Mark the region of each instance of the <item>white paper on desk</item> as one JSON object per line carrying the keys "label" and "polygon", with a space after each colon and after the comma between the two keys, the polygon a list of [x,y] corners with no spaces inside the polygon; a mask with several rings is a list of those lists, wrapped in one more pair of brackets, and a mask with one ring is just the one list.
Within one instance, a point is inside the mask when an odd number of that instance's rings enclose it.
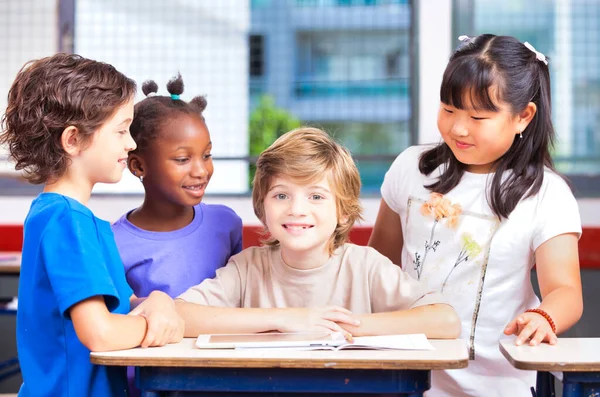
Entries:
{"label": "white paper on desk", "polygon": [[[292,347],[277,347],[271,348],[266,347],[259,348],[271,351],[276,350],[284,350],[288,351],[293,350],[301,351],[312,350],[399,350],[435,350],[424,334],[408,334],[404,335],[391,335],[375,336],[355,337],[353,343],[345,343],[339,346],[314,346]],[[235,349],[239,350],[258,349],[253,347],[239,347]]]}

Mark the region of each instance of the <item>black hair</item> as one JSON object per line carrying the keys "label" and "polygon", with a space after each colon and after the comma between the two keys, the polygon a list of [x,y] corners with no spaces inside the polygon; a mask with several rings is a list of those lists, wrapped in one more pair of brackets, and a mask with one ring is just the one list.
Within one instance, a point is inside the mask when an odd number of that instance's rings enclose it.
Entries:
{"label": "black hair", "polygon": [[[487,195],[491,209],[499,218],[507,218],[521,199],[535,195],[540,190],[543,180],[545,166],[554,171],[550,150],[554,145],[555,133],[551,118],[551,97],[549,67],[538,59],[537,55],[514,37],[484,34],[467,40],[460,44],[451,57],[444,73],[440,91],[440,102],[459,109],[465,109],[465,98],[476,110],[493,111],[499,110],[494,98],[510,105],[512,114],[516,115],[525,109],[530,101],[536,105],[537,111],[519,139],[515,133],[515,139],[508,151],[493,163],[495,171]],[[422,174],[429,175],[440,166],[445,166],[437,182],[425,186],[428,190],[446,194],[459,184],[467,166],[457,160],[446,143],[442,143],[434,148],[423,152],[419,162],[419,169]],[[491,88],[498,88],[496,93],[491,92]]]}
{"label": "black hair", "polygon": [[203,113],[207,105],[205,96],[196,96],[188,103],[178,98],[184,91],[184,84],[181,75],[179,74],[167,83],[167,90],[171,96],[164,96],[150,95],[158,92],[158,86],[156,82],[152,80],[145,81],[142,86],[142,91],[147,97],[135,105],[134,112],[134,118],[130,128],[131,134],[137,145],[137,149],[131,153],[139,153],[144,151],[148,147],[149,143],[157,137],[162,127],[170,120],[182,114],[196,115],[204,120]]}

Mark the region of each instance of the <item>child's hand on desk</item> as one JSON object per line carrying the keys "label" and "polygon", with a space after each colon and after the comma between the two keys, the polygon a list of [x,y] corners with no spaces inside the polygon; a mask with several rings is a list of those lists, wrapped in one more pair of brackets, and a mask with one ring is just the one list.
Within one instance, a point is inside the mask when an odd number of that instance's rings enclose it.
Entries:
{"label": "child's hand on desk", "polygon": [[516,345],[521,345],[530,339],[529,345],[535,346],[543,342],[547,342],[550,344],[557,344],[557,336],[553,331],[551,326],[544,316],[533,312],[526,312],[521,314],[511,321],[506,327],[504,331],[505,335],[517,335]]}
{"label": "child's hand on desk", "polygon": [[147,330],[146,335],[140,347],[160,346],[181,341],[184,334],[184,321],[177,313],[174,302],[168,295],[160,291],[153,291],[149,296],[129,313],[131,315],[138,315],[144,317],[147,322]]}
{"label": "child's hand on desk", "polygon": [[337,323],[347,324],[356,326],[361,323],[353,317],[351,311],[341,307],[331,306],[333,307],[315,308],[296,308],[282,309],[284,314],[280,319],[278,330],[280,332],[322,331],[345,332],[343,328]]}

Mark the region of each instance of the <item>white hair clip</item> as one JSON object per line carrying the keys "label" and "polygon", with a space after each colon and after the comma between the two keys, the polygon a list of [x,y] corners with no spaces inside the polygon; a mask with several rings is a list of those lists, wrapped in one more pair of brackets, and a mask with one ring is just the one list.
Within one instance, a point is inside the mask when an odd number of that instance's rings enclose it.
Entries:
{"label": "white hair clip", "polygon": [[458,40],[462,42],[471,40],[472,39],[468,36],[466,35],[462,35],[458,37]]}
{"label": "white hair clip", "polygon": [[524,44],[526,48],[527,48],[536,54],[536,58],[540,61],[544,63],[546,65],[548,65],[548,62],[544,54],[536,50],[530,43],[526,42]]}
{"label": "white hair clip", "polygon": [[150,94],[149,92],[147,96],[146,94],[146,97],[152,97],[157,95],[157,93],[155,92],[150,92]]}

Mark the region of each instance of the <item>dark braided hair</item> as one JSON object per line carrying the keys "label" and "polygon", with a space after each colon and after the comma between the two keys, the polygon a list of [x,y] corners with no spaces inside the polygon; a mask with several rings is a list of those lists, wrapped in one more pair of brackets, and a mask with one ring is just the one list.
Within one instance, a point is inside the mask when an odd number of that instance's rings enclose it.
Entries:
{"label": "dark braided hair", "polygon": [[155,81],[149,80],[143,83],[142,90],[147,97],[135,105],[134,112],[134,118],[130,128],[131,134],[137,145],[137,149],[131,153],[139,153],[144,151],[148,146],[158,135],[160,130],[165,123],[174,118],[182,114],[195,115],[203,119],[203,112],[207,105],[206,97],[202,96],[196,96],[190,102],[186,102],[180,99],[174,99],[172,96],[177,96],[181,95],[184,90],[184,84],[181,75],[179,74],[167,83],[167,90],[171,96],[149,96],[150,94],[158,92],[158,86]]}

